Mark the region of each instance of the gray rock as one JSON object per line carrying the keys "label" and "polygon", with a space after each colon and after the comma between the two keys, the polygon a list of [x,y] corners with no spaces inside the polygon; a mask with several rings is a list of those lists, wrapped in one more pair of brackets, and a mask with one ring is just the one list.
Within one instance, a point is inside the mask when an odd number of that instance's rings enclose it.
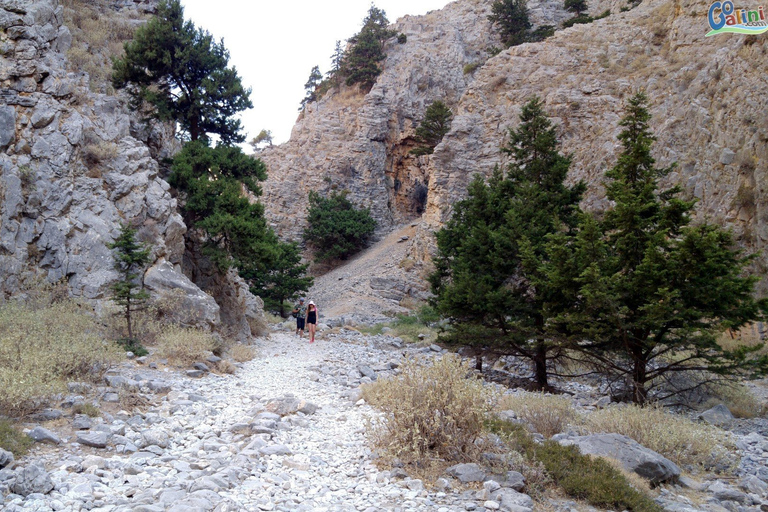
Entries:
{"label": "gray rock", "polygon": [[742,504],[750,503],[749,497],[744,493],[730,486],[729,486],[718,480],[711,484],[708,488],[708,492],[713,494],[715,498],[721,501],[734,501]]}
{"label": "gray rock", "polygon": [[16,494],[26,497],[33,493],[48,494],[54,487],[53,481],[47,471],[42,467],[35,465],[30,465],[17,471],[17,476],[15,481],[11,487],[11,491]]}
{"label": "gray rock", "polygon": [[210,371],[209,367],[205,364],[201,362],[197,362],[193,364],[193,368],[204,372],[210,372]]}
{"label": "gray rock", "polygon": [[258,450],[263,455],[291,455],[294,453],[287,446],[276,444],[278,445],[272,445],[263,447]]}
{"label": "gray rock", "polygon": [[76,430],[87,430],[91,428],[92,424],[91,418],[83,414],[75,416],[72,422],[72,428]]}
{"label": "gray rock", "polygon": [[724,148],[720,156],[720,163],[724,165],[729,165],[734,161],[736,154],[735,152],[727,148]]}
{"label": "gray rock", "polygon": [[199,378],[203,377],[205,373],[201,370],[186,370],[186,375],[191,378]]}
{"label": "gray rock", "polygon": [[265,407],[266,411],[279,415],[281,417],[299,412],[310,415],[315,413],[317,409],[317,405],[291,396],[286,396],[280,398],[269,400]]}
{"label": "gray rock", "polygon": [[47,409],[42,411],[31,416],[32,421],[38,421],[43,422],[56,420],[62,417],[63,415],[62,411],[55,409]]}
{"label": "gray rock", "polygon": [[759,496],[764,497],[768,494],[768,483],[764,482],[755,475],[748,475],[739,481],[739,486],[744,490],[748,492]]}
{"label": "gray rock", "polygon": [[37,426],[28,433],[28,436],[36,442],[51,444],[56,445],[60,444],[61,442],[60,438],[53,432],[40,426]]}
{"label": "gray rock", "polygon": [[368,377],[372,380],[375,381],[377,378],[376,372],[368,366],[362,365],[357,368],[361,376]]}
{"label": "gray rock", "polygon": [[10,145],[15,140],[16,118],[16,112],[14,107],[10,106],[0,106],[0,148],[4,148]]}
{"label": "gray rock", "polygon": [[498,502],[500,506],[500,510],[507,512],[516,512],[533,511],[534,503],[531,497],[526,494],[520,493],[512,489],[507,488],[503,488],[493,493],[492,498]]}
{"label": "gray rock", "polygon": [[107,433],[103,432],[77,432],[77,442],[83,445],[101,449],[106,448],[108,441],[109,437]]}
{"label": "gray rock", "polygon": [[1,448],[0,449],[0,469],[4,468],[8,466],[14,462],[14,454]]}
{"label": "gray rock", "polygon": [[626,470],[634,472],[654,483],[662,482],[676,479],[681,473],[680,469],[676,464],[657,453],[641,445],[628,437],[618,434],[595,434],[591,435],[561,438],[558,442],[562,445],[576,445],[582,453],[592,455],[607,457],[619,461]]}
{"label": "gray rock", "polygon": [[143,448],[154,445],[163,448],[168,448],[170,441],[170,436],[164,430],[158,429],[150,429],[142,432],[142,441],[138,444],[139,448]]}
{"label": "gray rock", "polygon": [[728,408],[722,404],[718,404],[710,409],[699,414],[698,418],[708,423],[715,425],[723,425],[733,420],[734,417]]}
{"label": "gray rock", "polygon": [[42,106],[38,105],[33,114],[30,120],[33,127],[39,129],[49,125],[52,122],[56,115],[57,111],[49,106]]}
{"label": "gray rock", "polygon": [[464,464],[459,464],[449,467],[446,471],[446,473],[464,483],[475,482],[480,482],[484,481],[486,477],[486,473],[478,464],[472,463],[466,463]]}
{"label": "gray rock", "polygon": [[524,476],[520,473],[516,471],[507,471],[505,480],[501,482],[503,487],[508,487],[516,491],[521,492],[525,487],[525,480]]}

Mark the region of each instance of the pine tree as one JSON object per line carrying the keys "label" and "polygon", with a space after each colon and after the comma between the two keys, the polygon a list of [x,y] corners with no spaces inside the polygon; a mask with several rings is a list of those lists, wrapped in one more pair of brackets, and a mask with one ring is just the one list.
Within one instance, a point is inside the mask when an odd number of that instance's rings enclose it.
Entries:
{"label": "pine tree", "polygon": [[110,286],[113,301],[123,308],[123,314],[126,324],[129,343],[133,343],[134,339],[132,324],[132,314],[144,306],[149,298],[149,294],[143,287],[143,274],[149,261],[151,249],[135,239],[136,231],[128,225],[122,223],[120,233],[114,242],[107,245],[110,249],[114,250],[115,267],[121,278]]}
{"label": "pine tree", "polygon": [[244,88],[235,68],[228,68],[229,54],[222,41],[217,43],[209,33],[184,20],[183,9],[179,0],[162,0],[158,6],[157,13],[148,23],[137,30],[133,41],[125,44],[125,57],[114,60],[112,81],[116,89],[126,88],[132,99],[132,108],[139,110],[151,109],[153,116],[161,120],[176,122],[190,140],[208,140],[210,134],[216,134],[224,144],[244,142],[240,122],[234,116],[245,109],[252,108],[249,89]]}
{"label": "pine tree", "polygon": [[306,92],[306,96],[302,101],[299,110],[303,111],[307,104],[315,101],[318,99],[317,90],[323,80],[323,76],[318,66],[314,66],[312,69],[308,80],[304,87]]}
{"label": "pine tree", "polygon": [[345,56],[345,51],[340,40],[337,40],[335,46],[334,52],[331,58],[332,65],[331,69],[328,73],[328,78],[335,77],[342,69]]}
{"label": "pine tree", "polygon": [[[715,340],[725,328],[736,328],[763,317],[768,303],[753,298],[756,277],[743,275],[750,259],[735,249],[731,234],[707,223],[689,224],[694,202],[679,199],[680,187],[658,191],[658,181],[675,167],[657,168],[651,153],[654,137],[648,125],[650,119],[645,94],[639,93],[629,100],[619,137],[623,149],[615,166],[607,173],[606,194],[615,205],[607,211],[602,222],[587,215],[578,226],[578,237],[553,239],[541,271],[550,285],[559,284],[563,293],[550,311],[555,315],[550,327],[579,341],[575,347],[586,354],[608,374],[631,382],[630,394],[634,402],[644,405],[655,387],[666,387],[653,397],[659,399],[701,385],[696,379],[669,379],[670,375],[694,372],[698,375],[759,375],[768,371],[768,356],[755,355],[759,347],[724,350]],[[570,307],[562,307],[564,296],[570,301]]]}
{"label": "pine tree", "polygon": [[555,129],[547,118],[539,98],[533,98],[522,109],[520,126],[509,133],[509,141],[504,150],[514,158],[505,178],[498,168],[486,183],[478,177],[470,185],[467,199],[458,203],[453,216],[444,229],[437,233],[438,254],[435,259],[436,271],[430,278],[437,308],[441,313],[454,319],[456,337],[529,359],[533,362],[537,386],[542,389],[549,388],[547,362],[560,354],[560,342],[546,332],[547,317],[544,305],[553,291],[533,284],[538,280],[538,260],[545,253],[547,237],[573,228],[577,224],[578,203],[584,190],[582,182],[570,188],[563,184],[571,161],[558,152]]}
{"label": "pine tree", "polygon": [[277,247],[272,259],[265,268],[244,273],[243,276],[250,285],[251,292],[263,299],[266,307],[279,311],[282,318],[286,316],[284,305],[286,301],[292,301],[298,298],[312,286],[313,278],[306,275],[309,264],[301,264],[301,253],[299,247],[296,243],[286,243],[280,242]]}
{"label": "pine tree", "polygon": [[488,18],[498,28],[503,43],[509,47],[518,45],[524,43],[528,40],[529,32],[532,26],[529,20],[527,4],[526,0],[496,0],[492,5],[492,13]]}
{"label": "pine tree", "polygon": [[344,59],[343,73],[346,77],[346,84],[350,86],[359,83],[364,90],[370,90],[382,71],[378,63],[386,58],[383,48],[385,41],[397,33],[387,29],[389,22],[384,11],[371,4],[368,14],[364,20],[363,27],[359,33],[350,39],[351,47]]}
{"label": "pine tree", "polygon": [[249,143],[252,147],[254,151],[259,151],[263,149],[262,145],[271,147],[273,144],[273,136],[271,130],[262,129],[257,136],[252,139]]}
{"label": "pine tree", "polygon": [[416,141],[423,145],[410,151],[412,155],[423,155],[432,154],[435,148],[449,131],[452,117],[452,112],[441,100],[436,100],[426,109],[425,116],[420,125],[415,131]]}
{"label": "pine tree", "polygon": [[223,271],[233,266],[243,272],[253,268],[264,268],[267,261],[271,261],[277,239],[267,225],[261,203],[250,201],[244,190],[257,197],[262,193],[258,182],[266,179],[266,168],[262,161],[246,156],[239,147],[219,146],[212,148],[197,140],[186,144],[173,160],[171,173],[168,182],[182,193],[184,218],[188,226],[202,231],[205,235],[204,254]]}
{"label": "pine tree", "polygon": [[366,246],[375,230],[376,224],[368,209],[358,209],[347,198],[345,193],[332,192],[330,196],[324,197],[313,191],[309,192],[309,205],[307,219],[307,226],[303,234],[304,241],[314,249],[316,261],[325,262],[340,259],[346,259]]}
{"label": "pine tree", "polygon": [[579,16],[588,9],[587,2],[586,0],[564,0],[564,8],[569,11],[573,12],[577,17]]}

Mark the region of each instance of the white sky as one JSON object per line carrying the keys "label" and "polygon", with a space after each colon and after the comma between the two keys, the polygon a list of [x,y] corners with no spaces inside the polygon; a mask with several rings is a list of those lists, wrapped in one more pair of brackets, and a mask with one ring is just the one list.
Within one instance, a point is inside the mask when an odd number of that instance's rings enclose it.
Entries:
{"label": "white sky", "polygon": [[[298,114],[298,108],[304,95],[304,86],[314,65],[319,65],[322,73],[328,72],[336,40],[344,41],[359,31],[371,3],[366,0],[182,0],[185,10],[185,17],[211,33],[217,39],[224,38],[224,42],[230,53],[230,65],[236,66],[245,86],[252,88],[251,100],[255,107],[241,115],[248,141],[265,128],[272,131],[275,143],[287,141]],[[376,0],[375,5],[385,11],[391,23],[407,14],[417,15],[446,6],[450,0]]]}

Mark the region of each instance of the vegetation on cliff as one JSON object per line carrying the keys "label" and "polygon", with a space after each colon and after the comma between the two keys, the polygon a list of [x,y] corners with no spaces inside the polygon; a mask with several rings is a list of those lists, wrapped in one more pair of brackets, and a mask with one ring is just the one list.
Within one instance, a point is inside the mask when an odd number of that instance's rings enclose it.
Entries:
{"label": "vegetation on cliff", "polygon": [[332,192],[327,198],[313,191],[309,192],[309,206],[307,218],[307,226],[304,232],[304,241],[315,250],[315,259],[320,262],[325,262],[342,259],[346,259],[366,246],[374,232],[376,224],[368,209],[358,209],[349,200],[344,193]]}
{"label": "vegetation on cliff", "polygon": [[108,244],[108,247],[114,251],[115,269],[121,277],[110,286],[113,301],[122,308],[127,328],[127,338],[124,343],[130,345],[136,345],[140,349],[140,344],[135,343],[132,325],[132,314],[138,309],[144,306],[149,298],[148,292],[144,289],[142,277],[150,258],[151,248],[136,240],[136,232],[130,225],[122,224],[120,234],[113,243]]}
{"label": "vegetation on cliff", "polygon": [[436,100],[427,107],[424,118],[415,132],[415,137],[420,146],[410,151],[412,155],[423,155],[432,154],[435,148],[449,131],[453,113],[442,101]]}

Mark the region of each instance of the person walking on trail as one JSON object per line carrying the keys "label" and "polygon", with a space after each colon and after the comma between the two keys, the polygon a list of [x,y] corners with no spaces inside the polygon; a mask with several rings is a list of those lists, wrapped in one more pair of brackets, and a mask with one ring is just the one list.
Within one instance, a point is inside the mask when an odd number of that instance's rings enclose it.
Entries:
{"label": "person walking on trail", "polygon": [[319,316],[318,310],[316,306],[313,301],[310,301],[307,308],[306,318],[306,322],[309,333],[310,339],[310,343],[313,343],[315,340],[316,326]]}
{"label": "person walking on trail", "polygon": [[296,329],[296,334],[301,338],[303,338],[304,330],[305,329],[306,313],[307,308],[304,302],[304,298],[300,298],[298,303],[292,311],[295,317],[297,322]]}

